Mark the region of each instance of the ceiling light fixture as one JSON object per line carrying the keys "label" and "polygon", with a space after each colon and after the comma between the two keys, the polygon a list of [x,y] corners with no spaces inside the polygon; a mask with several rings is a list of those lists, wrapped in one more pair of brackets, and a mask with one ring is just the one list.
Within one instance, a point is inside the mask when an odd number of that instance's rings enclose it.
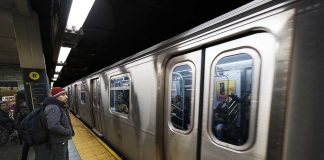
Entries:
{"label": "ceiling light fixture", "polygon": [[57,65],[55,69],[56,74],[57,73],[61,72],[61,71],[63,67],[64,66],[59,66]]}
{"label": "ceiling light fixture", "polygon": [[65,63],[66,60],[70,52],[71,48],[65,47],[61,47],[60,50],[57,62],[58,64],[62,64]]}
{"label": "ceiling light fixture", "polygon": [[67,25],[66,27],[69,29],[75,30],[79,30],[83,25],[93,5],[95,0],[73,0],[69,15]]}

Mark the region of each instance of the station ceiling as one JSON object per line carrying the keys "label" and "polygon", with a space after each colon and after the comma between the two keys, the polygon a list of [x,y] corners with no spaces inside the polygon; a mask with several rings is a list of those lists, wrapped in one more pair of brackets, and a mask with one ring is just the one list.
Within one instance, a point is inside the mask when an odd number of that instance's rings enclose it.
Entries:
{"label": "station ceiling", "polygon": [[[231,1],[227,0],[96,0],[82,28],[84,33],[76,48],[72,49],[58,80],[53,84],[56,86],[64,86],[74,81],[121,60],[129,56],[133,55],[158,43],[184,32],[205,22],[252,1],[248,0]],[[58,22],[66,22],[67,12],[65,12],[70,6],[69,0],[55,0],[30,0],[31,7],[39,16],[41,35],[44,54],[49,78],[53,76],[56,61],[58,52],[56,48],[60,45],[53,37],[60,37],[52,30],[56,29],[52,22],[59,17]],[[62,24],[57,26],[62,28]],[[56,14],[52,13],[60,13],[60,15]]]}
{"label": "station ceiling", "polygon": [[11,11],[14,5],[13,0],[1,0],[0,7],[0,66],[10,66],[12,65],[19,66],[19,60],[17,48],[16,44],[16,40],[14,26],[13,17],[11,13]]}

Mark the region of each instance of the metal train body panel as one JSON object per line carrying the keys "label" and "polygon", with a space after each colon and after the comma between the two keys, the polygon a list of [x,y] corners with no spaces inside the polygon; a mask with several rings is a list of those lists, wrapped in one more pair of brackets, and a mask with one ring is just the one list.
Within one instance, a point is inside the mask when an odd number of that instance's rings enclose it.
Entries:
{"label": "metal train body panel", "polygon": [[89,80],[87,79],[82,79],[80,83],[78,85],[80,90],[78,95],[80,99],[77,105],[78,105],[80,115],[85,123],[88,125],[92,126],[92,121],[90,113],[90,93]]}
{"label": "metal train body panel", "polygon": [[[140,65],[126,65],[112,71],[104,72],[101,76],[103,80],[101,89],[102,93],[102,97],[108,97],[106,98],[102,98],[102,102],[104,107],[105,120],[104,125],[104,134],[109,142],[119,149],[127,148],[128,152],[124,152],[126,157],[137,157],[140,159],[144,159],[149,152],[153,156],[154,156],[156,144],[155,140],[156,120],[156,108],[154,107],[156,104],[156,90],[157,86],[156,81],[151,81],[152,79],[156,79],[157,75],[154,68],[154,60],[148,60],[144,59]],[[121,115],[123,114],[113,113],[109,107],[109,91],[111,84],[110,78],[126,74],[131,77],[130,90],[131,90],[129,116]],[[111,128],[114,128],[114,132],[111,132]]]}
{"label": "metal train body panel", "polygon": [[[225,15],[232,18],[219,17],[176,37],[152,47],[124,60],[118,62],[67,86],[70,102],[70,109],[100,136],[127,159],[195,159],[268,160],[277,159],[300,160],[309,158],[316,160],[324,157],[320,150],[323,146],[323,140],[312,138],[307,142],[301,138],[313,133],[311,126],[317,127],[316,136],[322,137],[324,126],[316,122],[323,120],[323,108],[312,107],[306,112],[301,112],[302,108],[316,105],[316,98],[320,99],[319,95],[313,96],[307,91],[322,89],[323,69],[322,64],[324,56],[320,54],[323,49],[323,45],[314,49],[315,44],[319,44],[318,40],[323,39],[323,34],[315,34],[324,26],[324,22],[311,20],[313,16],[318,18],[324,13],[323,2],[319,1],[270,1],[255,1],[251,3]],[[297,123],[301,117],[305,118],[301,123],[305,127],[300,127]],[[302,58],[312,61],[312,65],[298,58]],[[301,84],[307,84],[302,89],[298,88]],[[312,70],[310,74],[302,66]],[[302,42],[305,36],[308,42]],[[309,83],[315,80],[318,84]],[[311,28],[315,30],[303,32]],[[308,95],[303,94],[304,89]]]}

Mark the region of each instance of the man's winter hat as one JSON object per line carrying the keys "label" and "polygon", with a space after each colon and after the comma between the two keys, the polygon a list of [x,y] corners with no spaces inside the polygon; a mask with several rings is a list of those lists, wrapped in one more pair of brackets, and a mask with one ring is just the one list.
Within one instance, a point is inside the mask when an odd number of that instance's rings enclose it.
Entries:
{"label": "man's winter hat", "polygon": [[66,93],[64,89],[60,87],[53,87],[51,91],[51,95],[54,97],[57,97],[61,95]]}

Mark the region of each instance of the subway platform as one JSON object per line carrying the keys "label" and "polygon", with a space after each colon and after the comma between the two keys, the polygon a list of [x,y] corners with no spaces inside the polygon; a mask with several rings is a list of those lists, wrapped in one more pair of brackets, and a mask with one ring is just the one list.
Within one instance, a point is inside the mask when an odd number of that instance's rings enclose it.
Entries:
{"label": "subway platform", "polygon": [[[121,158],[100,139],[78,119],[72,114],[70,114],[72,124],[74,128],[75,135],[69,142],[69,160],[121,160]],[[0,160],[20,160],[20,156],[22,151],[22,146],[17,142],[12,142],[10,141],[5,145],[0,146]],[[35,155],[32,146],[28,155],[28,160],[35,160]]]}

